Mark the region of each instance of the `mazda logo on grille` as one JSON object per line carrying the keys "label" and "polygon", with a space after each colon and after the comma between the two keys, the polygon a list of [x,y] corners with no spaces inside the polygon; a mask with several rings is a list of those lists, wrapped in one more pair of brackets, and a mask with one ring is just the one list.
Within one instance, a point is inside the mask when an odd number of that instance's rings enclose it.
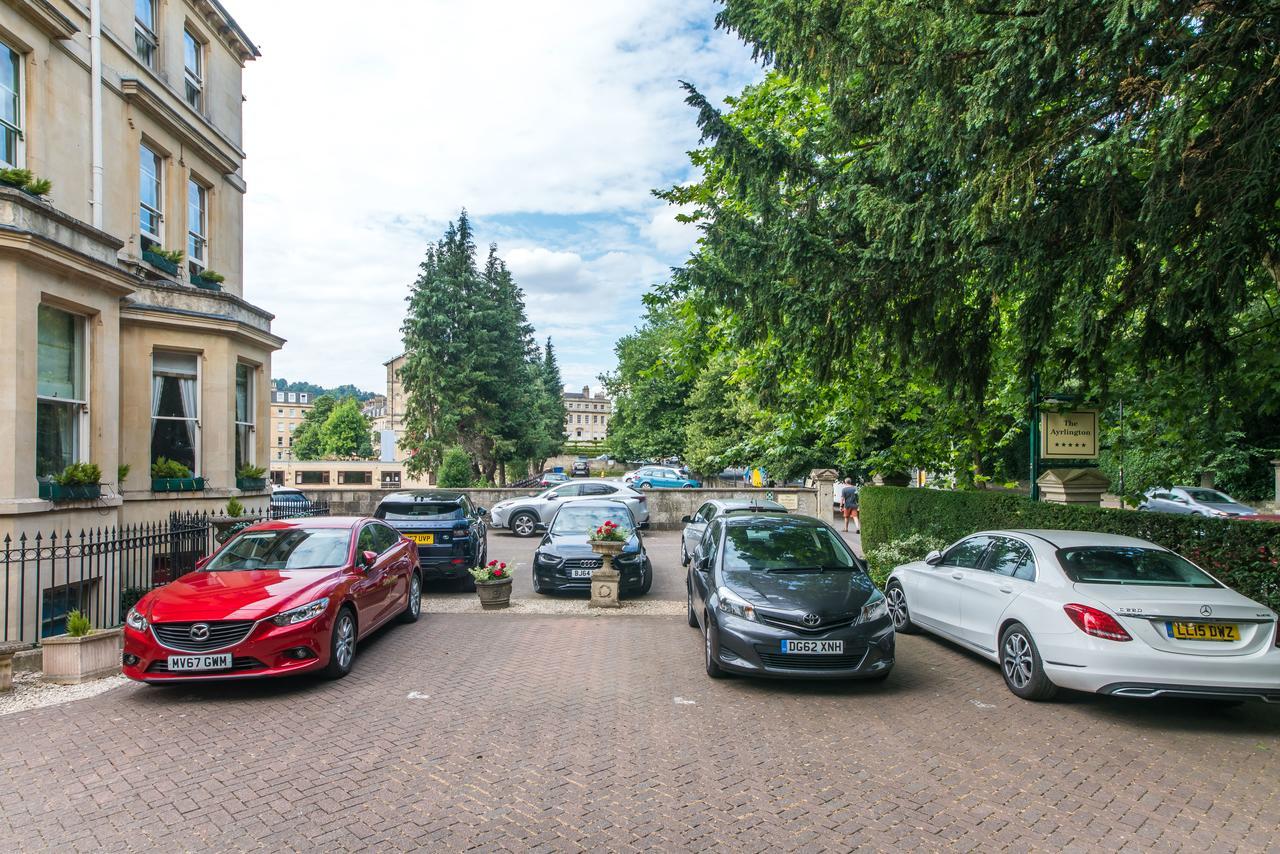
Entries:
{"label": "mazda logo on grille", "polygon": [[1213,612],[1211,607],[1208,605],[1203,605],[1200,609],[1201,615],[1206,617],[1211,616]]}
{"label": "mazda logo on grille", "polygon": [[198,623],[191,626],[189,630],[189,636],[194,641],[204,641],[208,639],[210,634],[210,630],[208,624]]}
{"label": "mazda logo on grille", "polygon": [[802,619],[803,623],[808,626],[816,626],[821,622],[821,618],[816,614],[811,613],[803,615]]}

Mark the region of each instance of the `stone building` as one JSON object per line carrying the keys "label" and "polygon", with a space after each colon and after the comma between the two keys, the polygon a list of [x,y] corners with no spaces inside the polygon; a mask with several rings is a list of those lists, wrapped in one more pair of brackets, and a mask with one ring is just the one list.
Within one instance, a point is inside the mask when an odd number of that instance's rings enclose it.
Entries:
{"label": "stone building", "polygon": [[607,436],[607,428],[612,412],[612,403],[603,391],[599,391],[593,396],[588,386],[584,386],[581,393],[573,392],[564,392],[564,401],[567,412],[565,426],[566,439],[571,442],[602,442]]}
{"label": "stone building", "polygon": [[[259,51],[217,0],[6,0],[0,8],[0,167],[26,169],[52,183],[52,191],[40,197],[14,187],[0,187],[0,463],[0,540],[4,534],[87,528],[163,519],[174,509],[213,509],[237,494],[236,473],[241,466],[269,461],[267,422],[271,355],[284,341],[271,332],[272,315],[243,299],[242,71]],[[102,498],[90,501],[53,501],[49,479],[74,461],[97,463],[103,472]],[[202,479],[200,491],[154,492],[149,468],[158,457],[178,460]],[[199,274],[217,270],[222,282]]]}
{"label": "stone building", "polygon": [[269,436],[268,440],[269,454],[268,459],[273,462],[292,460],[292,440],[294,432],[298,429],[313,406],[310,393],[272,390],[270,396]]}

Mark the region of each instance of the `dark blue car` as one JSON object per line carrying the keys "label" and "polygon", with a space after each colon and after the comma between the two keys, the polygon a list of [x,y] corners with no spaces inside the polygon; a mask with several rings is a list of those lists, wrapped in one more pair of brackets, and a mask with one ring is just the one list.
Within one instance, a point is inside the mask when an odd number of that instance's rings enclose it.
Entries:
{"label": "dark blue car", "polygon": [[405,536],[416,541],[424,580],[453,580],[461,589],[474,591],[475,583],[468,570],[487,562],[487,526],[484,520],[485,508],[474,506],[465,493],[437,490],[410,490],[391,493],[384,497],[375,511],[374,517],[385,521]]}

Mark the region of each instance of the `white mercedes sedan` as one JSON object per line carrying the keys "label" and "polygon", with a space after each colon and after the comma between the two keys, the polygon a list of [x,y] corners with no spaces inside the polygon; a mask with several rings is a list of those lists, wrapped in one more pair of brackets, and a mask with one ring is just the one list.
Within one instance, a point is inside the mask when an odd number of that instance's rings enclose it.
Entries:
{"label": "white mercedes sedan", "polygon": [[1280,637],[1276,613],[1234,591],[1180,555],[1143,540],[1106,534],[1049,530],[981,531],[921,560],[895,568],[886,585],[887,602],[897,632],[928,631],[969,648],[1000,665],[1009,690],[1027,700],[1048,700],[1061,688],[1126,697],[1190,697],[1232,702],[1254,699],[1280,703]]}

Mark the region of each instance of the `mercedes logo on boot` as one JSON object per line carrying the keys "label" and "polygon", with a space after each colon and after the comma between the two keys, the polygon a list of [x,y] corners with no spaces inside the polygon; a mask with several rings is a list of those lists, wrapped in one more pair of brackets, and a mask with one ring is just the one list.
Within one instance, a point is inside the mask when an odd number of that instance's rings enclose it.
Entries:
{"label": "mercedes logo on boot", "polygon": [[1213,612],[1211,607],[1207,604],[1201,606],[1200,611],[1201,615],[1206,617],[1211,616]]}

